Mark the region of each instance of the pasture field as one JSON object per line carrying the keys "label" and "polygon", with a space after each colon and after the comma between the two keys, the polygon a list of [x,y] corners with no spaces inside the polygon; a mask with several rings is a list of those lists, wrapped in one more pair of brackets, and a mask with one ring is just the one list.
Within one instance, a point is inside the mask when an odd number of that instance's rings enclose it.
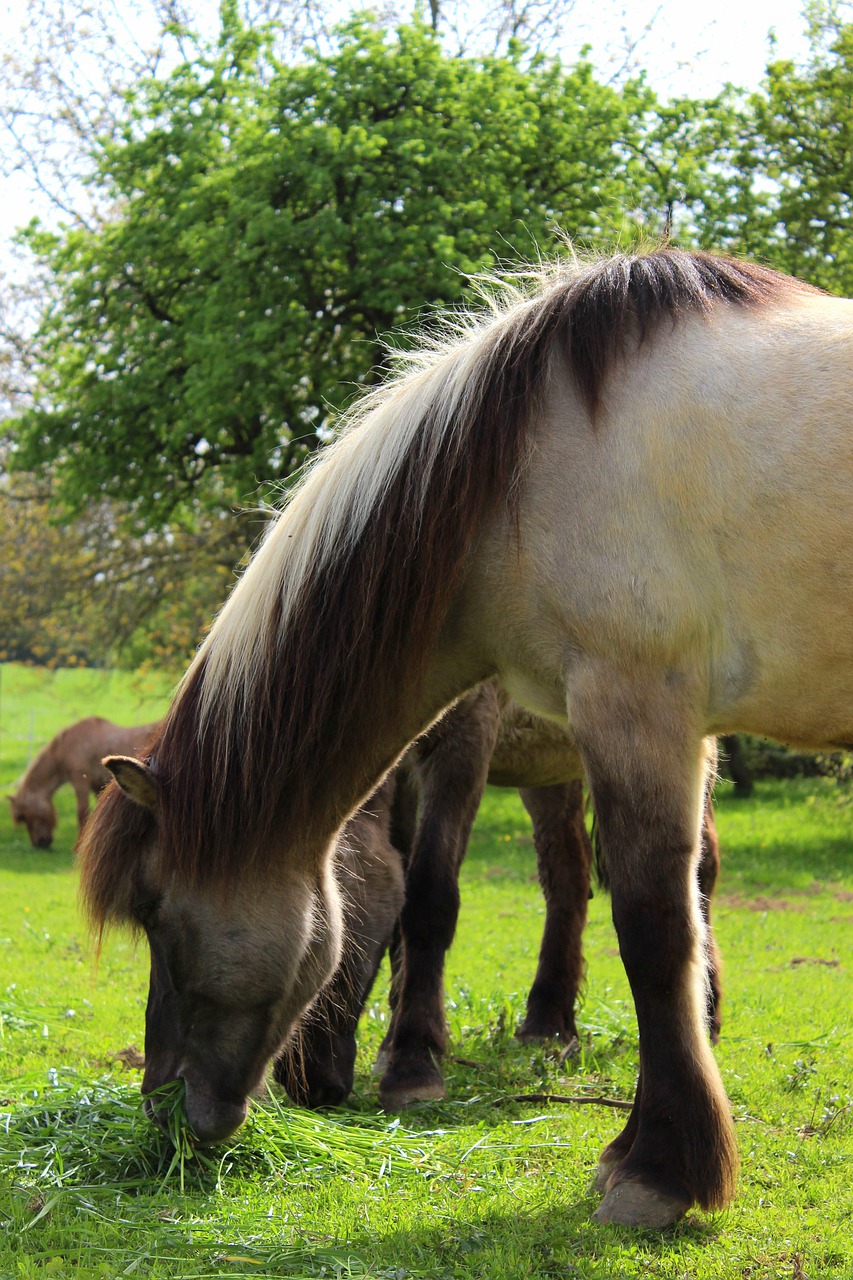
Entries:
{"label": "pasture field", "polygon": [[[624,1114],[594,1099],[629,1100],[637,1067],[636,1027],[604,894],[595,894],[585,943],[588,965],[580,1056],[563,1062],[558,1048],[523,1047],[513,1036],[532,974],[543,917],[528,822],[515,792],[490,791],[483,806],[463,876],[463,911],[446,981],[453,1056],[447,1064],[448,1100],[393,1119],[378,1112],[371,1064],[385,1025],[385,976],[373,994],[362,1028],[356,1094],[350,1107],[316,1116],[290,1109],[280,1093],[255,1104],[246,1127],[226,1150],[175,1150],[142,1118],[133,1048],[142,1045],[147,974],[146,948],[117,933],[108,937],[97,971],[75,900],[73,796],[58,793],[61,821],[53,851],[34,851],[3,805],[0,823],[0,1277],[323,1277],[401,1280],[626,1280],[643,1276],[682,1280],[853,1280],[853,794],[849,785],[823,780],[758,784],[752,800],[736,801],[724,783],[716,789],[723,865],[715,916],[725,963],[724,1028],[717,1056],[736,1119],[742,1166],[737,1202],[723,1214],[695,1214],[661,1235],[594,1224],[590,1180],[599,1150],[617,1131]],[[6,790],[22,771],[32,735],[36,747],[76,717],[97,712],[128,724],[163,710],[168,682],[82,672],[44,673],[5,665],[0,672],[0,780]],[[546,1102],[545,1094],[586,1100]]]}

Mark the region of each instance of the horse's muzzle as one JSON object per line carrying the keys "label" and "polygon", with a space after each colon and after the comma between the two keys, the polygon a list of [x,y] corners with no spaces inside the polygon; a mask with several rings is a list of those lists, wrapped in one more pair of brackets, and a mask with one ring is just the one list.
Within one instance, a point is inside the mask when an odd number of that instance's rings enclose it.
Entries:
{"label": "horse's muzzle", "polygon": [[[248,1110],[248,1098],[230,1099],[220,1097],[204,1082],[191,1083],[185,1080],[185,1094],[183,1102],[184,1118],[196,1143],[202,1146],[213,1145],[228,1140],[244,1123]],[[170,1119],[173,1106],[152,1095],[144,1096],[143,1107],[145,1115],[167,1134],[173,1129]]]}

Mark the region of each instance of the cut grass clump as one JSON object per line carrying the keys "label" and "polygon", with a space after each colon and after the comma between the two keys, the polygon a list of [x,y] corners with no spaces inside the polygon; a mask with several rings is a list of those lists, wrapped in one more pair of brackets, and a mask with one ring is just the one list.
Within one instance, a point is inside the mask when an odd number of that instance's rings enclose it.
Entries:
{"label": "cut grass clump", "polygon": [[416,1135],[405,1132],[397,1121],[360,1115],[336,1117],[287,1108],[274,1094],[251,1107],[248,1121],[230,1146],[203,1149],[196,1144],[183,1111],[183,1085],[179,1081],[158,1091],[158,1104],[168,1119],[165,1131],[144,1116],[137,1088],[110,1077],[86,1082],[77,1072],[51,1072],[51,1086],[26,1090],[23,1095],[34,1099],[0,1112],[3,1141],[0,1153],[0,1179],[12,1179],[40,1194],[107,1185],[131,1193],[136,1187],[150,1192],[152,1183],[211,1191],[230,1175],[267,1177],[293,1185],[343,1176],[371,1182],[434,1174],[440,1163]]}

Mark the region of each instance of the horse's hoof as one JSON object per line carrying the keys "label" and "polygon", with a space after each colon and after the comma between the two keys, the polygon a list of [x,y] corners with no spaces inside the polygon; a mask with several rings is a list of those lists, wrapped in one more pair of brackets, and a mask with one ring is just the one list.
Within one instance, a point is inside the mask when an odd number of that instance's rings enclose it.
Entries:
{"label": "horse's hoof", "polygon": [[619,1161],[606,1161],[600,1160],[593,1178],[592,1186],[592,1190],[602,1194],[606,1191],[609,1180],[616,1168],[618,1167]]}
{"label": "horse's hoof", "polygon": [[637,1182],[625,1181],[608,1190],[598,1209],[594,1212],[593,1217],[598,1222],[659,1230],[675,1224],[690,1207],[690,1203],[679,1197],[672,1196]]}
{"label": "horse's hoof", "polygon": [[544,1017],[535,1018],[528,1015],[519,1026],[515,1034],[516,1038],[523,1043],[539,1043],[562,1042],[570,1048],[575,1044],[579,1050],[579,1041],[575,1032],[566,1024],[564,1020]]}
{"label": "horse's hoof", "polygon": [[380,1106],[387,1112],[397,1112],[424,1103],[446,1100],[446,1089],[442,1080],[438,1081],[427,1081],[387,1088],[380,1087],[379,1094]]}

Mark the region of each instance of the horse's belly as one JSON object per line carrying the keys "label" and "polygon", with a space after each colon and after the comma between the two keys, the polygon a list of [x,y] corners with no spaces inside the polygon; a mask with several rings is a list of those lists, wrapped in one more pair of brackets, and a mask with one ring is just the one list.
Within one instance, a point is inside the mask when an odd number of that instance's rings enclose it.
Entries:
{"label": "horse's belly", "polygon": [[559,785],[582,778],[583,772],[579,756],[566,726],[565,694],[560,690],[560,705],[553,718],[529,713],[515,702],[503,707],[496,744],[490,762],[488,780],[492,785],[514,787],[541,787]]}

